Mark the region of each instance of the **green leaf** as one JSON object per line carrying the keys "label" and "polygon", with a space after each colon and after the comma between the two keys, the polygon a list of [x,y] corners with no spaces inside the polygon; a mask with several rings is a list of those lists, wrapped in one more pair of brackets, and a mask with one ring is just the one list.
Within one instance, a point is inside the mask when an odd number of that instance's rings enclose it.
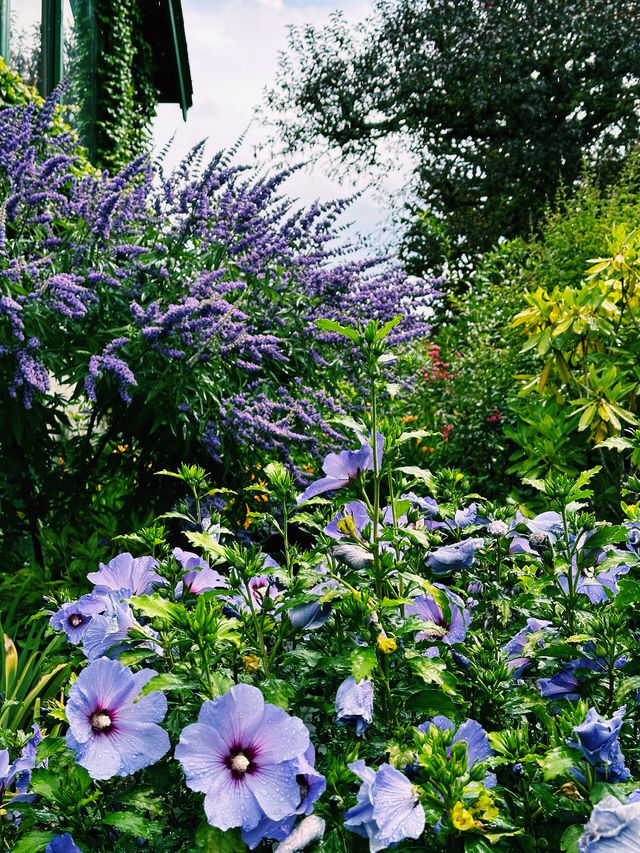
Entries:
{"label": "green leaf", "polygon": [[622,803],[626,803],[627,797],[627,793],[621,785],[603,782],[596,782],[590,792],[589,797],[590,801],[594,806],[606,797],[612,795],[618,799]]}
{"label": "green leaf", "polygon": [[55,753],[64,749],[66,744],[64,737],[60,737],[46,736],[38,745],[36,751],[36,764],[40,764]]}
{"label": "green leaf", "polygon": [[13,853],[41,853],[53,838],[55,833],[52,831],[33,831],[26,835],[13,846]]}
{"label": "green leaf", "polygon": [[620,609],[624,609],[630,605],[640,603],[640,585],[637,581],[627,578],[621,578],[618,582],[618,592],[615,598],[616,607]]}
{"label": "green leaf", "polygon": [[145,695],[151,692],[157,691],[180,690],[191,690],[195,689],[197,685],[193,682],[184,680],[182,676],[176,673],[160,673],[149,680],[140,691],[140,695]]}
{"label": "green leaf", "polygon": [[291,699],[295,696],[295,689],[293,685],[286,681],[272,677],[264,680],[259,686],[267,702],[269,702],[288,711]]}
{"label": "green leaf", "polygon": [[377,657],[374,649],[369,648],[355,649],[351,656],[352,672],[358,682],[368,677],[375,667],[377,663]]}
{"label": "green leaf", "polygon": [[375,340],[379,341],[386,337],[392,329],[396,327],[402,320],[402,316],[398,315],[393,318],[385,323],[377,332],[375,336]]}
{"label": "green leaf", "polygon": [[124,833],[147,839],[152,839],[162,833],[162,826],[156,821],[151,820],[133,812],[122,811],[106,813],[101,822],[107,825],[115,827]]}
{"label": "green leaf", "polygon": [[157,618],[163,619],[180,624],[184,623],[186,615],[186,611],[184,606],[167,600],[162,598],[157,594],[149,595],[135,596],[127,600],[133,607],[139,610],[146,616],[152,619]]}
{"label": "green leaf", "polygon": [[201,533],[185,531],[185,536],[191,544],[202,549],[206,553],[210,553],[226,559],[227,553],[226,547],[220,544],[215,536],[206,532]]}
{"label": "green leaf", "polygon": [[361,339],[361,334],[356,329],[343,326],[335,321],[324,319],[318,319],[316,322],[317,326],[323,331],[334,332],[348,338],[355,343],[360,343]]}
{"label": "green leaf", "polygon": [[568,747],[563,745],[551,749],[544,757],[538,760],[539,765],[543,770],[545,782],[567,773],[570,768],[576,765],[579,756]]}
{"label": "green leaf", "polygon": [[203,823],[196,832],[195,840],[198,848],[208,853],[244,853],[248,848],[242,840],[240,835],[240,831],[236,829],[229,830],[225,832],[215,827]]}
{"label": "green leaf", "polygon": [[584,831],[584,826],[582,825],[573,824],[565,829],[560,842],[563,853],[578,853],[578,848],[577,843]]}

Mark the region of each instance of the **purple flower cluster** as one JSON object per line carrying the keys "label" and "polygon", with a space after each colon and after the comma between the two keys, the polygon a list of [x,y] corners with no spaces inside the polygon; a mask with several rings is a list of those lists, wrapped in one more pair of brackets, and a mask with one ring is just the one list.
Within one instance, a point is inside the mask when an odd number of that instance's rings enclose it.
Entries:
{"label": "purple flower cluster", "polygon": [[[202,146],[197,146],[172,175],[155,168],[141,155],[115,176],[86,170],[71,135],[52,130],[57,94],[43,104],[5,110],[0,117],[0,174],[7,185],[0,237],[0,328],[3,334],[0,361],[8,394],[30,404],[48,391],[50,374],[60,382],[71,376],[92,403],[113,405],[116,398],[130,405],[137,386],[141,404],[151,396],[149,386],[188,388],[192,394],[171,402],[171,416],[190,424],[214,459],[221,459],[226,443],[269,450],[290,461],[292,446],[303,444],[319,456],[340,439],[327,417],[342,413],[343,401],[335,394],[329,354],[336,335],[317,332],[316,319],[327,318],[349,323],[372,319],[384,322],[401,313],[406,317],[392,333],[394,343],[405,343],[427,332],[422,306],[431,293],[425,281],[408,278],[384,258],[354,261],[347,246],[340,247],[338,219],[348,203],[335,202],[300,211],[280,195],[287,172],[266,179],[229,163],[222,153],[201,170]],[[311,441],[321,434],[324,446]],[[206,381],[207,395],[199,390]]]}

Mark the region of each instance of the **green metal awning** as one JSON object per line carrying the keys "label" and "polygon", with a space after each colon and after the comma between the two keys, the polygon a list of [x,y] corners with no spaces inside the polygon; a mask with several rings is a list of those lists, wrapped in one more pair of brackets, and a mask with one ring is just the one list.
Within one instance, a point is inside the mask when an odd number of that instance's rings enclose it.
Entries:
{"label": "green metal awning", "polygon": [[192,96],[193,92],[181,4],[181,0],[142,0],[140,8],[143,36],[151,47],[154,61],[153,72],[153,82],[159,92],[159,103],[179,103],[185,120],[187,111],[192,105]]}
{"label": "green metal awning", "polygon": [[[192,105],[193,92],[181,0],[139,0],[142,34],[151,49],[153,60],[153,82],[159,93],[159,103],[179,103],[185,121],[187,112]],[[41,93],[48,96],[62,78],[63,30],[62,0],[42,0],[42,68]],[[9,0],[0,0],[0,51],[3,44],[3,27],[7,28],[5,47],[8,51]],[[70,0],[72,12],[76,16],[82,4],[86,4],[91,15],[91,0]]]}

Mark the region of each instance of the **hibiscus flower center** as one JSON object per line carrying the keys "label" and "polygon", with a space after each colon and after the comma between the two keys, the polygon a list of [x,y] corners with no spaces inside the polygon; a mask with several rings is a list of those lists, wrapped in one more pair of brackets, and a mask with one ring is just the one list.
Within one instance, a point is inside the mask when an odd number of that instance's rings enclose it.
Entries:
{"label": "hibiscus flower center", "polygon": [[254,766],[253,760],[255,756],[255,750],[251,747],[244,747],[236,746],[231,748],[225,759],[225,764],[231,772],[234,779],[242,779],[246,773],[250,773],[254,770]]}
{"label": "hibiscus flower center", "polygon": [[105,710],[97,710],[91,714],[89,718],[89,722],[94,733],[101,734],[108,732],[111,728],[113,724],[112,716]]}
{"label": "hibiscus flower center", "polygon": [[76,628],[83,624],[84,620],[83,616],[79,613],[72,613],[69,617],[68,621],[72,628]]}

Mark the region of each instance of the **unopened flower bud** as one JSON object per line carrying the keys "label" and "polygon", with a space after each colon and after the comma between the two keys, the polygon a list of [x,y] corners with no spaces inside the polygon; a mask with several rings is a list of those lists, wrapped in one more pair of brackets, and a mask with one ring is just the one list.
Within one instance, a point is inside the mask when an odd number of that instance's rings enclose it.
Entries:
{"label": "unopened flower bud", "polygon": [[549,539],[546,534],[539,532],[533,532],[529,538],[529,544],[531,548],[539,553],[541,553],[546,550],[549,545]]}
{"label": "unopened flower bud", "polygon": [[482,596],[484,590],[484,586],[482,582],[478,581],[471,581],[467,586],[467,591],[470,595],[477,596]]}
{"label": "unopened flower bud", "polygon": [[259,670],[260,664],[260,660],[257,655],[253,654],[243,656],[243,661],[245,668],[247,672],[255,672]]}
{"label": "unopened flower bud", "polygon": [[501,537],[505,536],[508,532],[508,527],[505,521],[497,520],[490,523],[487,528],[488,533],[493,536],[497,537]]}

